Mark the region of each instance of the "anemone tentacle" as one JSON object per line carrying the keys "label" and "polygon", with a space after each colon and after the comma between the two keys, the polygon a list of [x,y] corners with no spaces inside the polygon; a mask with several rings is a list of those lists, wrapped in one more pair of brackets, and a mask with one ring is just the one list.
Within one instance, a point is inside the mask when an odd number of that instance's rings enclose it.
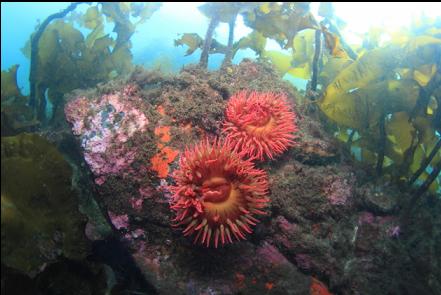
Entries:
{"label": "anemone tentacle", "polygon": [[184,236],[194,235],[194,243],[204,244],[207,248],[213,245],[216,249],[221,244],[232,243],[233,239],[238,240],[246,240],[246,235],[252,233],[252,228],[258,221],[255,216],[266,214],[263,210],[268,205],[268,181],[266,172],[256,168],[251,160],[243,159],[243,155],[236,152],[230,142],[217,140],[211,144],[207,139],[190,149],[186,149],[179,161],[179,167],[173,175],[176,184],[169,189],[173,193],[171,208],[176,214],[173,220],[175,226],[182,227]]}

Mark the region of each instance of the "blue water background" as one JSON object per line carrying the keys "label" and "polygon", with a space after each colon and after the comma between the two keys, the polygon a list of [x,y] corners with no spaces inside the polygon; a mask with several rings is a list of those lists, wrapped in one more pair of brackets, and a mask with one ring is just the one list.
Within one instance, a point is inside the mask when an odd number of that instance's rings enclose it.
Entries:
{"label": "blue water background", "polygon": [[[132,51],[134,58],[134,63],[149,67],[160,63],[164,64],[164,70],[178,72],[184,65],[199,62],[200,50],[198,50],[190,56],[185,56],[186,46],[174,47],[174,40],[178,38],[180,33],[196,33],[204,37],[208,24],[208,19],[196,9],[202,3],[180,3],[178,10],[173,3],[164,3],[160,9],[154,13],[152,17],[144,23],[138,26],[135,33],[132,37]],[[1,3],[1,24],[2,28],[1,39],[1,69],[5,70],[16,63],[20,65],[17,76],[18,84],[24,95],[29,94],[29,83],[28,83],[30,63],[21,51],[35,29],[36,24],[43,21],[50,15],[66,8],[70,3],[42,3],[25,2],[21,3]],[[222,22],[216,30],[215,38],[226,45],[228,36],[228,25]],[[210,55],[209,64],[209,69],[215,69],[219,67],[223,59],[223,54]],[[254,52],[250,50],[240,50],[232,62],[237,63],[245,57],[256,58]],[[235,34],[236,41],[252,30],[245,28],[241,19],[238,23],[238,29],[242,34]],[[80,11],[86,11],[89,5],[83,4],[76,9]],[[105,31],[110,33],[113,27],[109,25]],[[83,28],[84,33],[89,31]]]}

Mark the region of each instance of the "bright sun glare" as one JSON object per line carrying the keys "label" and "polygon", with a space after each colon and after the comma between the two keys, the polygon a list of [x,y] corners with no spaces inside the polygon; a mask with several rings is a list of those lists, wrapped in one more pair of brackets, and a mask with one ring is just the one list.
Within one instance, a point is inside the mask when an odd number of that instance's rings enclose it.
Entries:
{"label": "bright sun glare", "polygon": [[[348,43],[360,43],[364,33],[368,32],[370,27],[377,27],[386,28],[392,30],[408,26],[412,23],[412,20],[423,15],[433,18],[437,17],[441,17],[441,3],[432,3],[428,2],[416,3],[405,2],[401,3],[388,2],[380,3],[365,3],[343,2],[336,2],[334,5],[336,15],[346,23],[346,27],[342,33]],[[239,22],[236,28],[236,32],[237,36],[244,36],[252,31],[242,23],[244,22]],[[311,3],[311,11],[320,19],[317,14],[319,2]]]}
{"label": "bright sun glare", "polygon": [[[335,10],[335,14],[347,23],[346,28],[343,32],[345,38],[348,43],[360,43],[362,34],[368,32],[370,28],[375,27],[386,28],[390,30],[394,30],[403,27],[409,26],[414,18],[418,18],[423,15],[433,18],[437,17],[441,17],[441,3],[419,2],[406,2],[398,3],[394,2],[371,3],[338,2],[334,4]],[[317,11],[319,3],[313,3],[311,6],[312,11]]]}

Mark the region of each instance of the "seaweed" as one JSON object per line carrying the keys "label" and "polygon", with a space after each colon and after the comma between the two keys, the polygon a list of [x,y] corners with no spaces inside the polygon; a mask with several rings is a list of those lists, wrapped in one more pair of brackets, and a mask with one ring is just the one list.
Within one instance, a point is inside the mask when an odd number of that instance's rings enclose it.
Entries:
{"label": "seaweed", "polygon": [[17,84],[17,71],[20,65],[13,65],[6,71],[1,71],[1,132],[2,136],[9,136],[18,134],[20,132],[27,131],[31,131],[39,126],[39,122],[34,119],[32,109],[28,105],[29,97],[23,95],[20,90]]}
{"label": "seaweed", "polygon": [[279,43],[281,47],[285,49],[292,48],[294,39],[297,33],[305,29],[319,29],[317,22],[309,10],[309,3],[291,2],[287,2],[285,3],[264,3],[259,8],[243,14],[245,23],[248,26],[262,33],[265,37],[274,39]]}
{"label": "seaweed", "polygon": [[1,167],[1,201],[2,263],[10,267],[30,275],[38,273],[45,264],[52,263],[63,258],[76,259],[84,259],[88,252],[88,246],[84,233],[85,220],[78,210],[78,199],[71,185],[72,172],[71,168],[54,146],[43,138],[36,134],[21,134],[17,136],[1,138],[1,152],[2,156]]}
{"label": "seaweed", "polygon": [[[34,109],[35,117],[44,126],[52,122],[62,115],[63,103],[63,95],[74,89],[92,87],[98,83],[107,81],[120,75],[126,75],[133,70],[130,38],[135,31],[136,26],[145,22],[162,5],[158,3],[99,3],[88,8],[84,14],[78,14],[72,19],[82,27],[92,31],[85,36],[75,27],[74,22],[63,18],[77,7],[81,2],[72,4],[62,12],[51,15],[40,25],[30,39],[30,45],[24,46],[30,48],[31,69],[30,76],[31,87],[30,104]],[[116,38],[112,38],[104,29],[105,23],[113,23]],[[53,118],[47,118],[46,105],[48,99],[53,105]]]}
{"label": "seaweed", "polygon": [[45,104],[42,104],[42,107],[37,107],[37,104],[41,104],[41,102],[37,100],[36,96],[39,95],[36,93],[37,73],[37,67],[39,60],[39,52],[38,54],[39,47],[39,43],[40,39],[44,32],[46,28],[52,20],[59,18],[63,18],[67,14],[75,9],[81,2],[76,2],[71,4],[65,9],[57,13],[51,15],[45,19],[42,24],[38,27],[36,31],[31,38],[30,52],[31,64],[30,74],[29,78],[30,84],[30,103],[31,107],[36,107],[39,109],[44,108]]}
{"label": "seaweed", "polygon": [[316,91],[317,89],[319,65],[318,66],[320,56],[321,54],[321,32],[317,30],[315,33],[315,50],[313,60],[312,72],[311,85],[311,89],[312,91]]}
{"label": "seaweed", "polygon": [[229,26],[229,32],[228,43],[225,49],[225,57],[223,63],[223,67],[229,65],[234,55],[233,52],[234,30],[237,15],[242,12],[250,10],[258,4],[243,2],[219,3],[213,2],[215,3],[207,3],[200,6],[199,11],[211,20],[210,21],[202,47],[202,51],[199,64],[202,68],[206,68],[208,64],[208,56],[212,46],[213,33],[220,22],[226,22]]}
{"label": "seaweed", "polygon": [[[303,3],[275,3],[265,2],[263,3],[251,3],[247,4],[239,3],[212,3],[203,5],[199,8],[203,14],[210,18],[210,23],[205,39],[194,33],[185,33],[180,38],[175,40],[175,46],[182,45],[188,45],[186,55],[190,55],[198,48],[202,49],[200,66],[206,67],[209,54],[218,53],[226,54],[221,68],[224,68],[230,64],[238,50],[249,48],[256,52],[258,56],[270,60],[282,76],[286,74],[303,79],[310,79],[314,53],[316,48],[321,46],[318,42],[314,48],[315,31],[323,32],[326,37],[326,45],[333,55],[339,57],[346,56],[346,51],[341,47],[342,40],[316,21],[309,10],[309,4]],[[254,30],[249,34],[233,44],[235,19],[239,13],[243,16],[246,25]],[[217,23],[222,21],[229,23],[229,40],[227,46],[211,38]],[[272,50],[266,52],[265,47],[268,38],[275,40],[285,49],[292,49],[292,54],[287,54]]]}
{"label": "seaweed", "polygon": [[[440,155],[435,152],[439,129],[435,114],[438,112],[440,74],[439,70],[441,46],[441,36],[437,31],[429,30],[418,30],[418,35],[412,30],[392,34],[391,41],[380,46],[377,42],[371,42],[370,49],[366,50],[356,59],[343,66],[338,65],[339,73],[332,82],[325,80],[323,94],[318,104],[322,112],[337,125],[356,131],[359,137],[351,144],[351,148],[361,149],[361,156],[359,160],[373,165],[378,176],[384,173],[401,183],[422,184],[417,195],[428,189],[433,193],[440,190],[439,178],[431,173],[436,170]],[[332,73],[327,73],[325,78],[331,77]],[[430,180],[430,185],[425,181]]]}
{"label": "seaweed", "polygon": [[[221,66],[224,68],[231,64],[231,61],[239,48],[244,48],[246,41],[241,41],[233,43],[234,39],[234,31],[236,19],[239,14],[249,11],[259,5],[255,3],[240,2],[232,3],[207,3],[200,6],[199,11],[210,19],[205,38],[200,37],[198,34],[192,33],[184,33],[180,38],[175,40],[175,46],[183,45],[187,45],[188,49],[185,55],[189,55],[199,48],[202,50],[199,64],[201,68],[207,68],[209,54],[218,53],[222,53],[226,55]],[[227,46],[222,44],[213,38],[213,35],[217,26],[222,22],[228,23],[229,29],[228,42]]]}

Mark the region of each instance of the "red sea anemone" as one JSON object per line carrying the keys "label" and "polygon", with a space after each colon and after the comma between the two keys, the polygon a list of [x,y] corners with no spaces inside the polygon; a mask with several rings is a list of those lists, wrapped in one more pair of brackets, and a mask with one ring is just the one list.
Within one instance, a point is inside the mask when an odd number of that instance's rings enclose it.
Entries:
{"label": "red sea anemone", "polygon": [[276,155],[283,153],[288,147],[294,144],[293,140],[295,137],[293,133],[297,131],[297,127],[295,122],[296,116],[289,106],[287,98],[284,94],[277,94],[270,92],[261,93],[257,92],[248,93],[245,91],[241,91],[230,98],[225,113],[226,120],[223,127],[223,132],[226,136],[226,140],[231,142],[235,151],[242,152],[252,159],[263,160],[265,156],[271,159]]}
{"label": "red sea anemone", "polygon": [[173,174],[176,185],[170,187],[173,196],[170,208],[176,212],[175,225],[186,227],[183,231],[184,236],[195,235],[194,242],[204,244],[208,247],[212,244],[217,248],[220,240],[222,244],[234,242],[232,236],[237,240],[245,239],[246,233],[253,233],[251,228],[259,221],[253,216],[266,214],[261,210],[267,206],[268,181],[265,171],[255,168],[251,160],[243,159],[241,155],[233,151],[229,143],[216,140],[211,144],[206,140],[189,150],[187,149],[180,159],[180,167]]}

